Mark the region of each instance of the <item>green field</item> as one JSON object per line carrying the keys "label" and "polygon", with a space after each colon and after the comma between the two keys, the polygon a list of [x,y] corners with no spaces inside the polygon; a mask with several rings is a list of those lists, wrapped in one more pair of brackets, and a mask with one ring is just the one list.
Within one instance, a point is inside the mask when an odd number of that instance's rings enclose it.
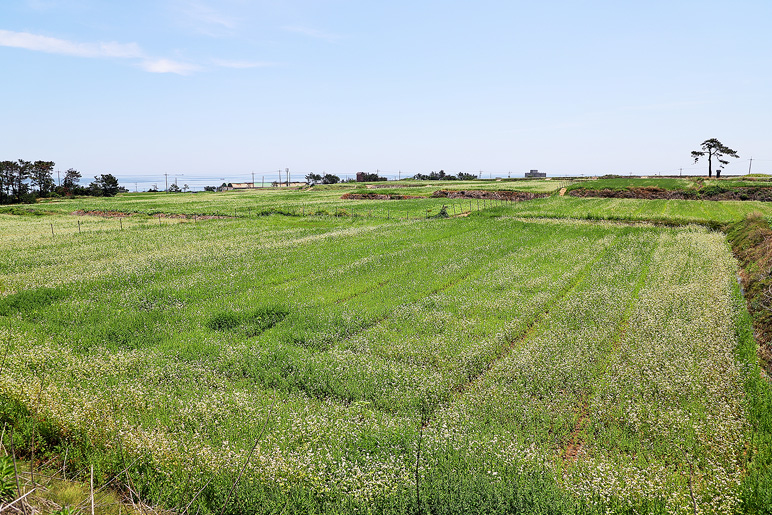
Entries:
{"label": "green field", "polygon": [[582,188],[619,190],[629,188],[655,187],[669,190],[692,189],[699,187],[699,184],[696,179],[691,177],[677,178],[673,178],[651,177],[647,178],[635,177],[615,177],[611,178],[587,179],[573,182],[568,188],[573,189]]}
{"label": "green field", "polygon": [[[491,216],[510,216],[526,218],[543,218],[636,221],[650,221],[671,224],[711,224],[715,226],[739,220],[756,211],[772,217],[772,203],[752,201],[654,200],[599,198],[579,198],[557,195],[525,202],[507,202],[495,200],[432,198],[430,194],[439,189],[452,189],[451,184],[457,180],[413,188],[357,189],[349,185],[315,188],[310,190],[276,189],[187,194],[139,193],[110,198],[88,197],[73,199],[52,199],[37,204],[0,208],[0,218],[19,221],[7,224],[4,229],[5,235],[23,238],[54,235],[96,229],[118,231],[121,227],[177,224],[183,222],[199,222],[199,217],[216,216],[256,220],[272,213],[298,218],[395,221],[424,219],[438,215],[444,206],[449,216],[481,212]],[[525,181],[497,182],[470,184],[488,190],[506,189],[544,193],[558,181]],[[423,196],[423,198],[396,200],[354,200],[341,198],[343,194],[358,192],[379,193],[384,191],[394,194]],[[80,212],[109,214],[113,216],[72,216]]]}
{"label": "green field", "polygon": [[[238,215],[245,216],[274,212],[299,213],[334,213],[336,208],[352,210],[352,205],[375,206],[386,209],[382,202],[374,204],[367,201],[347,201],[340,198],[346,193],[396,194],[423,197],[430,197],[436,190],[512,190],[539,193],[549,193],[569,183],[565,181],[523,180],[481,181],[406,181],[362,185],[355,183],[316,186],[312,188],[272,188],[235,191],[167,194],[149,193],[129,193],[116,197],[85,197],[78,199],[46,199],[31,209],[62,213],[70,213],[77,210],[92,211],[116,211],[151,214],[172,212],[176,213],[206,215],[216,214],[228,216]],[[410,209],[421,215],[426,215],[411,207],[411,200],[401,201],[399,206],[391,206],[396,210]]]}
{"label": "green field", "polygon": [[[605,220],[717,224],[739,220],[752,211],[772,214],[761,202],[659,201],[552,197],[525,202],[470,205],[470,200],[345,201],[342,188],[161,195],[144,194],[42,203],[30,208],[40,214],[0,214],[0,344],[5,355],[0,380],[0,420],[15,425],[16,446],[59,461],[65,454],[80,471],[93,463],[102,482],[123,470],[118,482],[131,485],[148,501],[172,508],[231,513],[463,513],[665,513],[733,513],[749,509],[748,476],[755,432],[748,384],[760,376],[753,343],[747,339],[748,321],[735,278],[736,264],[722,234],[696,224],[676,227]],[[78,210],[140,214],[123,218],[69,215]],[[160,214],[227,215],[222,219],[156,217]],[[451,218],[426,218],[445,205],[448,210]]]}
{"label": "green field", "polygon": [[666,190],[677,190],[695,192],[705,187],[714,186],[727,189],[752,187],[759,188],[772,188],[772,182],[768,176],[726,176],[719,179],[703,177],[695,177],[618,177],[577,180],[572,182],[566,187],[570,190],[575,189],[589,189],[600,190],[604,189],[623,190],[630,188],[649,188],[653,187]]}

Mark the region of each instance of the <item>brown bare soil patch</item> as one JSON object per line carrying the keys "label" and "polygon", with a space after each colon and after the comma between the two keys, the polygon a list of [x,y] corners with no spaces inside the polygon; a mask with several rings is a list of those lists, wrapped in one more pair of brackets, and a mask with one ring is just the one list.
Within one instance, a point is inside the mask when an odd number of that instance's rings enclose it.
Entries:
{"label": "brown bare soil patch", "polygon": [[747,188],[737,188],[730,191],[720,193],[707,197],[702,197],[711,200],[744,200],[767,201],[772,201],[772,188],[749,187]]}
{"label": "brown bare soil patch", "polygon": [[97,216],[107,218],[123,218],[127,217],[132,216],[132,214],[123,212],[113,211],[104,211],[94,210],[90,211],[78,210],[71,213],[71,215],[80,216]]}
{"label": "brown bare soil patch", "polygon": [[589,189],[581,188],[568,191],[568,195],[575,197],[614,198],[647,199],[697,199],[698,195],[696,191],[692,190],[667,190],[657,187],[641,187],[629,188],[624,190],[602,189]]}
{"label": "brown bare soil patch", "polygon": [[371,193],[361,194],[359,193],[346,193],[340,198],[345,199],[368,200],[397,200],[408,199],[427,198],[422,196],[400,195],[381,194]]}
{"label": "brown bare soil patch", "polygon": [[[92,210],[88,211],[78,210],[71,213],[71,215],[78,216],[95,216],[107,218],[126,218],[141,215],[138,213],[130,213],[115,211],[108,211]],[[160,213],[160,214],[147,215],[154,218],[173,219],[195,219],[199,220],[222,219],[227,219],[233,217],[218,215],[197,215]]]}
{"label": "brown bare soil patch", "polygon": [[720,188],[707,187],[700,190],[667,190],[654,186],[646,187],[633,187],[621,190],[609,189],[596,189],[580,188],[567,191],[568,195],[575,197],[648,199],[713,200],[717,201],[726,200],[733,200],[744,201],[748,200],[761,201],[772,201],[772,188],[764,187],[739,187],[724,191]]}
{"label": "brown bare soil patch", "polygon": [[579,416],[572,432],[568,443],[566,446],[563,456],[564,460],[576,462],[583,448],[583,442],[580,436],[581,429],[589,415],[589,408],[586,399],[583,400],[579,409]]}

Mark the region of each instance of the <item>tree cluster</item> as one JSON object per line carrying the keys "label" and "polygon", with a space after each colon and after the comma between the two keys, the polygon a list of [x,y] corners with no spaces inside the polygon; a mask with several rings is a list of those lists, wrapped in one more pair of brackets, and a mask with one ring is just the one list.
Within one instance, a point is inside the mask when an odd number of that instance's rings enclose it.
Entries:
{"label": "tree cluster", "polygon": [[78,184],[82,176],[76,169],[67,170],[61,185],[57,186],[53,178],[55,162],[49,161],[28,161],[20,159],[15,161],[0,161],[0,204],[23,203],[32,203],[38,198],[54,196],[88,195],[95,196],[115,196],[121,189],[116,178],[110,174],[104,174],[94,177],[94,181],[86,187]]}
{"label": "tree cluster", "polygon": [[305,176],[307,184],[311,185],[320,184],[335,184],[340,182],[340,178],[336,175],[325,173],[323,176],[319,174],[314,173],[310,173]]}
{"label": "tree cluster", "polygon": [[414,179],[419,180],[472,180],[477,179],[477,175],[461,172],[457,176],[453,175],[446,174],[443,169],[438,172],[433,171],[429,174],[423,174],[419,173],[413,176]]}
{"label": "tree cluster", "polygon": [[387,177],[381,177],[376,173],[362,172],[358,172],[356,178],[356,182],[370,182],[387,181]]}

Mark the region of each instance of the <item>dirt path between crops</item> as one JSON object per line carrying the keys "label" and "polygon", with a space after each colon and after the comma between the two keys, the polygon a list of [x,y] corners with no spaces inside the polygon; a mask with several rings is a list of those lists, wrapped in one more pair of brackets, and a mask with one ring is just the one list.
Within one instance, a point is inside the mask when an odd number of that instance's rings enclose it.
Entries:
{"label": "dirt path between crops", "polygon": [[578,460],[579,455],[584,446],[584,441],[580,438],[580,434],[585,422],[589,417],[589,407],[587,399],[584,399],[580,406],[578,418],[570,437],[563,454],[563,459],[574,462]]}
{"label": "dirt path between crops", "polygon": [[[606,349],[606,357],[595,365],[595,375],[602,374],[608,362],[608,356],[619,350],[620,343],[625,337],[635,305],[640,295],[640,291],[647,281],[650,270],[650,262],[658,245],[653,244],[649,252],[644,265],[641,270],[622,319]],[[589,403],[592,393],[583,393],[577,407],[578,417],[567,444],[561,454],[564,460],[573,462],[577,461],[584,446],[584,442],[581,436],[581,432],[590,417]]]}

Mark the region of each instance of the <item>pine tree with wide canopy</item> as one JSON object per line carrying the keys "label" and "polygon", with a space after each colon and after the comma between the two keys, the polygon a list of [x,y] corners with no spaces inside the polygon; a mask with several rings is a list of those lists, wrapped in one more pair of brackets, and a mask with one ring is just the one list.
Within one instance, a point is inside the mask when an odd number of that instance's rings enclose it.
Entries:
{"label": "pine tree with wide canopy", "polygon": [[692,151],[691,156],[696,164],[701,157],[708,156],[708,176],[712,178],[712,171],[713,157],[717,160],[719,165],[716,171],[716,178],[720,178],[721,168],[730,162],[722,157],[724,156],[738,158],[740,158],[736,151],[724,145],[717,138],[712,138],[704,141],[701,145],[701,151]]}

